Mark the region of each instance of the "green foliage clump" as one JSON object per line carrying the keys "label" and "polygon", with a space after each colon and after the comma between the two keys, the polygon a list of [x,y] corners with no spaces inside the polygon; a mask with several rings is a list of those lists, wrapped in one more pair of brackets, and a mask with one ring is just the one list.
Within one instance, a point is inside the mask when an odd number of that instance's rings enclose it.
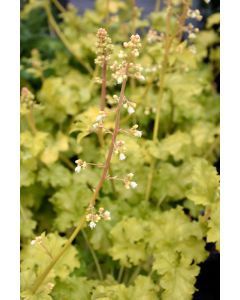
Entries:
{"label": "green foliage clump", "polygon": [[[208,18],[205,28],[199,32],[185,26],[188,10],[191,6],[191,1],[168,1],[168,8],[154,11],[145,19],[141,19],[141,9],[135,6],[134,1],[106,0],[96,1],[94,10],[88,10],[80,17],[75,7],[70,5],[64,9],[57,1],[33,0],[25,4],[21,13],[21,84],[23,88],[21,102],[21,251],[21,297],[25,300],[94,300],[138,300],[189,300],[194,295],[196,279],[200,271],[199,264],[205,261],[209,254],[206,250],[206,243],[213,243],[219,252],[219,177],[216,168],[219,158],[219,97],[214,81],[219,71],[219,36],[218,32],[219,14],[214,14]],[[118,139],[124,142],[126,159],[120,162],[118,154],[113,155],[109,176],[117,180],[105,180],[96,201],[96,209],[103,207],[112,214],[109,223],[101,220],[93,230],[83,224],[80,232],[71,242],[64,254],[57,258],[85,214],[100,179],[115,122],[115,104],[114,95],[119,95],[120,89],[112,76],[110,66],[118,59],[124,49],[123,42],[129,40],[129,35],[136,32],[140,33],[142,46],[137,62],[142,66],[143,80],[129,79],[126,86],[125,97],[136,104],[133,115],[129,115],[126,108],[122,109]],[[96,33],[103,23],[114,46],[106,73],[106,118],[104,124],[107,130],[102,136],[91,129],[98,115],[102,85],[102,70],[94,61],[96,54]],[[135,189],[127,189],[123,178],[134,171]],[[80,174],[75,173],[75,162],[79,158],[89,163],[87,169],[82,168]],[[142,134],[141,140],[130,135],[129,131],[137,123]],[[39,281],[50,264],[55,262],[39,285]],[[185,32],[187,39],[181,38]]]}

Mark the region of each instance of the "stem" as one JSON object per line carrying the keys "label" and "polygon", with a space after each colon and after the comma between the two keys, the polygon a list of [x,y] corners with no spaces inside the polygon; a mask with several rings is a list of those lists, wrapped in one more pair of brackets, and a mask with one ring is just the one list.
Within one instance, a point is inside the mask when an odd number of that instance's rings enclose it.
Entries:
{"label": "stem", "polygon": [[176,35],[179,40],[181,40],[184,27],[185,22],[187,18],[187,15],[189,7],[189,0],[183,0],[183,9],[182,14],[179,19],[179,27]]}
{"label": "stem", "polygon": [[60,153],[59,156],[62,161],[70,168],[70,170],[74,171],[75,170],[75,166],[70,159],[65,156],[64,154]]}
{"label": "stem", "polygon": [[[100,190],[106,178],[109,169],[112,156],[117,135],[119,131],[120,121],[120,115],[121,107],[123,103],[124,99],[124,95],[127,79],[127,78],[123,81],[121,89],[119,102],[116,111],[115,126],[112,138],[112,140],[107,157],[103,171],[99,182],[95,190],[92,198],[90,201],[89,206],[94,206]],[[33,293],[37,293],[36,292],[51,270],[59,260],[65,253],[68,248],[77,235],[84,225],[85,224],[86,216],[86,212],[83,217],[81,217],[77,226],[66,243],[62,249],[46,268],[42,274],[37,278],[33,286],[32,291]],[[126,75],[128,70],[128,66],[127,64],[126,71]]]}
{"label": "stem", "polygon": [[100,280],[103,280],[103,275],[100,264],[99,263],[97,256],[94,250],[89,242],[86,234],[84,230],[85,229],[82,229],[82,233],[86,243],[91,253],[97,269]]}
{"label": "stem", "polygon": [[[105,164],[105,166],[103,170],[102,175],[98,184],[96,188],[93,196],[90,202],[90,206],[94,206],[100,190],[106,178],[107,174],[109,170],[110,164],[114,149],[114,147],[117,135],[119,131],[120,123],[120,113],[121,107],[123,103],[124,99],[124,95],[127,79],[127,78],[123,81],[121,89],[119,102],[116,110],[115,127],[113,132],[112,139],[109,149],[109,150]],[[127,69],[126,72],[127,74]]]}
{"label": "stem", "polygon": [[131,30],[133,34],[135,34],[136,28],[136,17],[137,9],[135,0],[131,0],[131,4],[132,8],[131,6],[132,14],[132,19],[131,17],[132,21],[132,30]]}
{"label": "stem", "polygon": [[101,93],[100,106],[100,110],[103,111],[104,111],[105,107],[106,93],[106,77],[107,65],[107,61],[104,59],[102,70],[102,82]]}
{"label": "stem", "polygon": [[[156,117],[154,122],[153,137],[152,139],[155,143],[158,139],[158,135],[160,119],[161,107],[163,97],[164,93],[164,85],[165,75],[167,71],[168,63],[168,58],[169,52],[173,39],[170,35],[170,20],[172,13],[172,5],[171,0],[168,0],[168,11],[166,19],[166,36],[164,54],[161,72],[160,75],[160,88],[158,101],[157,106]],[[148,177],[147,185],[146,189],[145,200],[147,201],[149,200],[151,191],[153,175],[155,167],[156,160],[155,158],[151,158],[150,167],[150,171]]]}
{"label": "stem", "polygon": [[94,72],[93,71],[89,64],[84,63],[79,56],[72,47],[64,35],[61,31],[51,12],[50,6],[49,2],[46,2],[45,8],[49,22],[50,25],[56,33],[63,43],[66,48],[71,52],[82,66],[90,73]]}
{"label": "stem", "polygon": [[26,115],[26,119],[29,126],[34,136],[37,132],[37,130],[33,114],[33,108],[31,107],[29,112],[30,113]]}
{"label": "stem", "polygon": [[51,0],[60,12],[62,13],[66,12],[66,10],[58,0]]}
{"label": "stem", "polygon": [[109,22],[109,16],[110,18],[109,10],[110,0],[107,0],[106,3],[106,21],[105,22],[108,28]]}
{"label": "stem", "polygon": [[137,277],[141,270],[141,266],[139,264],[135,269],[130,278],[128,282],[128,286],[129,285],[134,282],[135,278]]}
{"label": "stem", "polygon": [[160,9],[161,0],[156,0],[155,8],[155,12],[158,12]]}
{"label": "stem", "polygon": [[121,281],[124,270],[124,266],[122,264],[119,270],[117,281],[120,283]]}
{"label": "stem", "polygon": [[79,232],[82,228],[85,222],[85,216],[86,218],[85,214],[80,220],[77,226],[68,240],[62,249],[58,254],[49,264],[44,271],[36,280],[33,286],[32,291],[34,295],[38,289],[45,279],[49,273],[62,256],[63,256],[68,248]]}

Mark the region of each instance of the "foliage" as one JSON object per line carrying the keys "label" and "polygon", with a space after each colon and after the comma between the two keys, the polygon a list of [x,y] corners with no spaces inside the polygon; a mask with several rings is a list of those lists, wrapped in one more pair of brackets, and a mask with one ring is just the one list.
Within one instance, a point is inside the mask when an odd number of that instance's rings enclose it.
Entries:
{"label": "foliage", "polygon": [[[168,25],[167,17],[169,12],[166,8],[153,12],[145,19],[141,19],[141,9],[135,6],[133,1],[106,0],[96,1],[95,10],[88,10],[80,17],[75,7],[71,5],[57,13],[56,1],[32,0],[25,4],[21,13],[21,87],[27,87],[34,95],[29,102],[21,102],[21,297],[26,300],[75,299],[92,300],[137,299],[188,300],[194,295],[196,278],[200,271],[199,264],[207,258],[206,243],[215,243],[219,251],[219,176],[216,169],[219,157],[219,97],[214,81],[219,71],[218,54],[219,33],[215,30],[219,23],[219,14],[209,16],[206,27],[197,34],[195,39],[174,37],[168,54],[167,68],[164,62]],[[104,143],[100,144],[99,135],[90,130],[99,112],[101,87],[98,83],[101,72],[99,66],[94,65],[96,32],[104,24],[114,45],[111,62],[118,59],[119,52],[123,50],[122,43],[128,40],[129,35],[137,31],[142,37],[142,50],[137,60],[143,67],[144,82],[131,78],[126,87],[126,97],[137,104],[134,115],[130,117],[124,108],[121,114],[121,128],[126,130],[137,123],[144,134],[138,139],[120,132],[119,137],[126,144],[126,160],[122,163],[115,154],[111,163],[111,172],[120,178],[134,170],[134,179],[137,183],[136,189],[126,189],[121,181],[105,181],[98,198],[97,205],[111,212],[112,219],[108,222],[99,222],[94,230],[87,228],[81,232],[63,256],[59,259],[35,293],[32,289],[36,281],[48,265],[63,248],[67,240],[85,212],[101,175],[101,168],[90,166],[78,174],[74,173],[75,160],[79,158],[93,164],[104,162],[111,138],[110,134],[104,135]],[[112,131],[114,127],[115,109],[113,95],[119,93],[119,87],[111,77],[111,70],[107,69],[107,98],[105,127]],[[180,1],[172,1],[174,13],[170,18],[170,31],[176,34],[180,27],[175,15],[182,15]],[[152,163],[154,163],[149,200],[146,200],[146,189]],[[156,139],[153,135],[158,111],[160,116]]]}

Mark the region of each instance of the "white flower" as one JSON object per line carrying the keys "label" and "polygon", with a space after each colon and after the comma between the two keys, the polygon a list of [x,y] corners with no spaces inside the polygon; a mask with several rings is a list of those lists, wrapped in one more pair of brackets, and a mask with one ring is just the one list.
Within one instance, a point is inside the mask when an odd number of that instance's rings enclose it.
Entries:
{"label": "white flower", "polygon": [[120,153],[119,158],[119,160],[125,160],[126,158],[125,154],[124,153]]}
{"label": "white flower", "polygon": [[209,4],[211,0],[205,0],[203,1],[207,4]]}
{"label": "white flower", "polygon": [[81,169],[81,166],[79,164],[75,169],[75,170],[76,173],[80,173]]}
{"label": "white flower", "polygon": [[37,236],[35,239],[30,242],[31,245],[40,244],[42,243],[42,237],[41,236]]}
{"label": "white flower", "polygon": [[138,79],[142,81],[146,80],[144,79],[146,78],[142,75],[140,75]]}
{"label": "white flower", "polygon": [[129,114],[133,114],[135,111],[133,107],[131,106],[128,107],[128,112]]}
{"label": "white flower", "polygon": [[104,120],[104,116],[102,115],[98,115],[96,118],[96,122],[100,122]]}
{"label": "white flower", "polygon": [[98,123],[95,123],[91,126],[95,129],[97,129],[99,125]]}
{"label": "white flower", "polygon": [[124,77],[120,76],[117,78],[117,83],[120,84],[123,82],[123,78]]}
{"label": "white flower", "polygon": [[104,221],[105,220],[111,220],[111,213],[109,211],[105,211],[103,214]]}
{"label": "white flower", "polygon": [[137,187],[137,183],[133,181],[131,181],[130,184],[131,188],[135,189]]}
{"label": "white flower", "polygon": [[134,132],[134,136],[139,137],[143,136],[142,135],[142,131],[137,130]]}
{"label": "white flower", "polygon": [[89,223],[89,227],[92,229],[94,229],[96,227],[96,223],[92,221]]}

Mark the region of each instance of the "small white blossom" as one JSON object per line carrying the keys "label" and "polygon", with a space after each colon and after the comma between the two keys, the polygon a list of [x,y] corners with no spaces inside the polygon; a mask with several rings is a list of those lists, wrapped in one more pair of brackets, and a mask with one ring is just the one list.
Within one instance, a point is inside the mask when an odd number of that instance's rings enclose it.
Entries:
{"label": "small white blossom", "polygon": [[37,236],[35,239],[30,242],[31,245],[40,244],[42,243],[42,237],[41,236]]}
{"label": "small white blossom", "polygon": [[137,187],[137,183],[133,181],[131,181],[130,184],[131,188],[135,189]]}
{"label": "small white blossom", "polygon": [[145,79],[146,78],[142,75],[139,75],[138,77],[137,75],[137,79],[141,80],[139,81],[144,81]]}
{"label": "small white blossom", "polygon": [[105,220],[111,220],[111,213],[109,211],[105,211],[103,214],[104,221]]}
{"label": "small white blossom", "polygon": [[135,111],[133,107],[131,106],[128,107],[128,112],[129,114],[133,114]]}
{"label": "small white blossom", "polygon": [[124,153],[120,153],[119,158],[119,160],[125,160],[126,158],[125,154]]}
{"label": "small white blossom", "polygon": [[99,126],[99,124],[97,123],[95,123],[92,125],[93,129],[97,129]]}
{"label": "small white blossom", "polygon": [[212,1],[210,0],[204,0],[205,3],[208,4]]}
{"label": "small white blossom", "polygon": [[94,229],[96,227],[96,223],[92,221],[89,223],[89,227],[92,229]]}
{"label": "small white blossom", "polygon": [[81,166],[78,165],[75,169],[75,171],[76,173],[80,173],[81,169]]}
{"label": "small white blossom", "polygon": [[142,137],[142,131],[137,130],[134,132],[134,136],[138,137]]}
{"label": "small white blossom", "polygon": [[124,77],[120,76],[117,78],[117,83],[120,84],[123,82],[123,78]]}
{"label": "small white blossom", "polygon": [[104,120],[104,116],[102,115],[98,115],[96,118],[96,122],[100,122]]}

